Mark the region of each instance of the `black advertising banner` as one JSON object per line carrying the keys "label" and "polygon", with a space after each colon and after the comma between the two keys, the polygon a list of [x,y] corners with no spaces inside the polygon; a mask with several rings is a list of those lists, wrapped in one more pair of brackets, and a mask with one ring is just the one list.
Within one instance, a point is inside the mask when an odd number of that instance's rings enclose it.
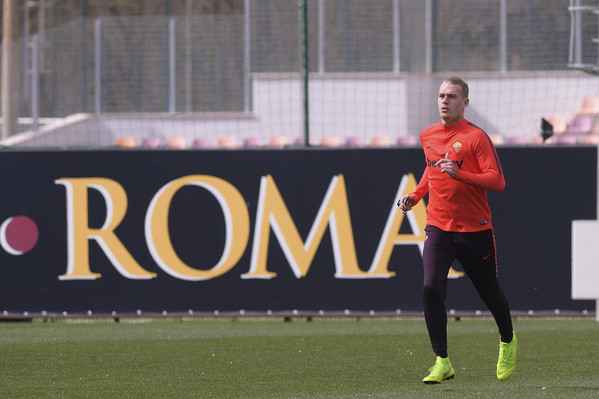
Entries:
{"label": "black advertising banner", "polygon": [[[1,157],[4,193],[0,198],[0,268],[0,312],[82,312],[107,313],[160,312],[264,310],[341,311],[345,309],[419,312],[422,308],[421,250],[424,240],[426,200],[405,216],[394,206],[399,197],[414,190],[425,166],[421,149],[290,149],[286,150],[189,151],[54,151],[2,152]],[[592,307],[592,302],[570,300],[570,221],[596,218],[596,148],[499,148],[507,183],[504,193],[489,193],[497,239],[500,280],[514,310],[578,310]],[[457,263],[452,269],[448,289],[448,308],[464,311],[486,310]]]}

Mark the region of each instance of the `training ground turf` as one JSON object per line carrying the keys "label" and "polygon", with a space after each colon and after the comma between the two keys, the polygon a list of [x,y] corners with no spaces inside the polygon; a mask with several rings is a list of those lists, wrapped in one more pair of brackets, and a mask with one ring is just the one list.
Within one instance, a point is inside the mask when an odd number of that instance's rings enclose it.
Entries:
{"label": "training ground turf", "polygon": [[67,320],[0,323],[0,398],[13,398],[311,398],[599,398],[599,323],[589,318],[532,319],[519,317],[514,323],[519,341],[517,368],[513,376],[503,383],[495,378],[495,368],[498,351],[498,337],[493,321],[486,318],[450,320],[448,327],[450,355],[456,374],[455,379],[431,387],[420,382],[434,362],[423,319],[296,319],[286,322],[281,319],[121,319],[118,323],[111,320]]}

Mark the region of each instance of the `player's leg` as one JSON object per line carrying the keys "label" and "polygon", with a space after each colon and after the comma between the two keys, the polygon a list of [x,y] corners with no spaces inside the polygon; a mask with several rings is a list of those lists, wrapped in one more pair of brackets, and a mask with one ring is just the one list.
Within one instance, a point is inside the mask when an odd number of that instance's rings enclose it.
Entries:
{"label": "player's leg", "polygon": [[476,233],[469,233],[461,235],[461,241],[458,247],[458,257],[464,269],[480,296],[491,312],[497,324],[500,334],[499,355],[497,365],[497,379],[504,380],[509,378],[515,369],[516,363],[517,339],[513,329],[509,305],[504,293],[498,282],[495,237],[492,229]]}
{"label": "player's leg", "polygon": [[426,230],[427,238],[424,244],[423,255],[423,265],[424,277],[423,292],[424,314],[427,327],[433,350],[438,356],[447,357],[447,316],[445,304],[447,285],[447,274],[456,254],[449,233],[443,231],[435,227],[427,226]]}
{"label": "player's leg", "polygon": [[510,310],[508,301],[497,279],[497,263],[495,239],[493,229],[488,229],[480,232],[460,234],[457,257],[481,298],[492,314],[497,324],[499,332],[503,341],[507,342],[511,341],[513,333],[513,328]]}
{"label": "player's leg", "polygon": [[429,369],[430,374],[422,380],[427,384],[435,384],[454,377],[454,370],[449,360],[447,350],[447,317],[445,303],[447,284],[447,274],[451,264],[455,257],[455,252],[449,234],[435,227],[427,226],[426,230],[427,238],[424,245],[423,254],[424,283],[423,290],[424,312],[427,327],[433,350],[437,356],[434,366]]}

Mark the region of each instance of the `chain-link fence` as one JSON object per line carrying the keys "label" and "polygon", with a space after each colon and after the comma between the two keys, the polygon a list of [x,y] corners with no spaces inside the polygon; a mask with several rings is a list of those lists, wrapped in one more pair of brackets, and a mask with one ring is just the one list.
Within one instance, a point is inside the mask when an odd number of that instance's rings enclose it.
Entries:
{"label": "chain-link fence", "polygon": [[[532,137],[541,118],[558,114],[571,120],[584,98],[599,93],[594,77],[569,70],[572,18],[567,9],[574,1],[516,0],[383,0],[374,2],[366,0],[239,0],[221,1],[161,0],[147,1],[39,0],[18,3],[18,64],[9,76],[18,83],[19,138],[5,137],[5,144],[45,146],[85,146],[112,145],[117,137],[130,136],[137,142],[148,136],[164,141],[170,136],[182,136],[189,145],[195,139],[208,138],[214,146],[221,137],[236,137],[239,141],[254,136],[265,142],[276,136],[286,136],[287,142],[300,141],[305,129],[302,120],[309,119],[310,138],[314,143],[332,134],[344,140],[358,135],[366,143],[378,136],[415,137],[424,125],[435,120],[435,92],[440,78],[448,74],[461,74],[473,83],[473,112],[490,134]],[[580,36],[579,53],[585,63],[597,63],[596,43]],[[578,30],[592,36],[597,29],[597,19],[583,17]],[[302,107],[302,65],[308,65],[308,107]],[[302,6],[307,7],[307,48],[302,47]]]}

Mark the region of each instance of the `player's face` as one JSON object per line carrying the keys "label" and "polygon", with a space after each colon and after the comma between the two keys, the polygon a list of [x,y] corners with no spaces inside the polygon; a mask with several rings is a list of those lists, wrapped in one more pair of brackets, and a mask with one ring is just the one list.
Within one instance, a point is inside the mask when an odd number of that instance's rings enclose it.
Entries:
{"label": "player's face", "polygon": [[447,122],[451,122],[464,113],[464,109],[468,106],[469,100],[464,96],[461,86],[454,84],[445,82],[440,86],[438,98],[438,107],[441,118]]}

